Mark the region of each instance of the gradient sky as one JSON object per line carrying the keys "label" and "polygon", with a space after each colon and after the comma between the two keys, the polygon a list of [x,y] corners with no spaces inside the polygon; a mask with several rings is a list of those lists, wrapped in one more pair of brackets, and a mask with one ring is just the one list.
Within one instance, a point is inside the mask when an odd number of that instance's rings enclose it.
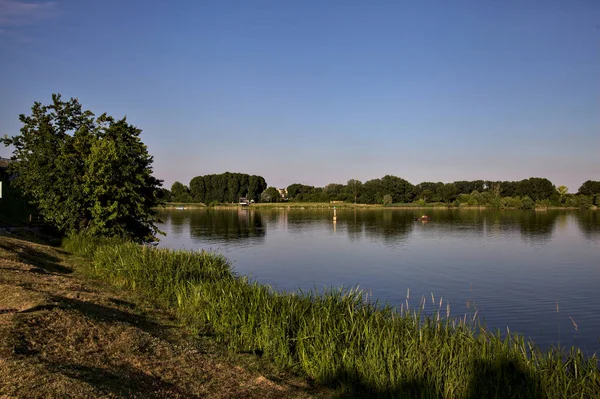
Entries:
{"label": "gradient sky", "polygon": [[[283,187],[295,182],[319,186],[355,178],[363,181],[392,173],[413,182],[484,179],[517,180],[534,176],[546,177],[573,192],[586,180],[600,180],[600,0],[346,1],[319,0],[227,1],[40,1],[0,0],[0,134],[15,135],[20,127],[17,115],[29,112],[34,100],[49,104],[52,92],[78,98],[86,110],[123,117],[143,130],[142,138],[154,158],[154,172],[169,188],[176,179],[187,185],[193,176],[229,171],[263,175],[270,186]],[[0,147],[0,156],[10,157],[11,149]]]}

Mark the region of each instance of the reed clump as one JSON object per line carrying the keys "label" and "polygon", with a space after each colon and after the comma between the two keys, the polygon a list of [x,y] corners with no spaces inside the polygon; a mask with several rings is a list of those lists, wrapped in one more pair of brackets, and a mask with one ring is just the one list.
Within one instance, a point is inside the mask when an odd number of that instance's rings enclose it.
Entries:
{"label": "reed clump", "polygon": [[407,306],[398,311],[386,305],[371,301],[357,288],[330,289],[319,291],[283,293],[234,273],[228,260],[218,253],[161,249],[112,240],[100,241],[79,236],[66,239],[64,245],[67,250],[90,259],[94,273],[111,282],[137,291],[161,305],[175,309],[184,324],[193,330],[213,335],[233,350],[253,352],[274,360],[277,364],[304,374],[316,383],[337,386],[343,391],[379,396],[464,398],[479,397],[566,398],[600,398],[600,376],[596,355],[588,357],[575,347],[567,351],[556,348],[542,352],[531,342],[511,332],[503,336],[488,330],[473,318],[451,319],[445,303],[432,299],[432,312],[425,314],[425,298],[415,310]]}

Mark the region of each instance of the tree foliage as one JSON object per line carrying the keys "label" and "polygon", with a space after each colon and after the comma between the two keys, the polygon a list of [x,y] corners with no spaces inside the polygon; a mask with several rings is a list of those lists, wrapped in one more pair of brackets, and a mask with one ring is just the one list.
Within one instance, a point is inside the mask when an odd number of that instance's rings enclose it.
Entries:
{"label": "tree foliage", "polygon": [[141,241],[153,241],[157,232],[154,208],[160,204],[159,193],[161,181],[152,176],[152,158],[140,138],[141,130],[127,123],[126,119],[116,120],[104,114],[96,119],[92,111],[84,111],[77,99],[63,101],[58,93],[52,97],[52,104],[46,106],[38,102],[33,105],[31,115],[20,115],[19,119],[23,125],[17,136],[1,138],[4,144],[14,146],[13,157],[15,161],[10,166],[11,172],[17,176],[13,183],[33,200],[43,218],[65,234],[82,231],[92,235],[119,236]]}
{"label": "tree foliage", "polygon": [[190,189],[179,181],[177,181],[172,184],[170,192],[171,192],[171,197],[172,201],[177,202],[192,202],[192,197],[190,194]]}
{"label": "tree foliage", "polygon": [[267,189],[262,192],[260,198],[261,202],[280,202],[282,199],[280,194],[278,190],[274,187],[268,187]]}
{"label": "tree foliage", "polygon": [[392,195],[388,194],[387,194],[383,196],[383,200],[382,203],[384,206],[388,206],[392,205],[393,201],[393,199]]}
{"label": "tree foliage", "polygon": [[315,188],[314,186],[310,186],[297,183],[293,183],[287,187],[287,195],[290,200],[301,202],[328,202],[329,198],[324,195],[323,188]]}
{"label": "tree foliage", "polygon": [[354,203],[356,203],[359,195],[361,194],[363,184],[360,180],[352,179],[351,179],[347,182],[346,189],[347,187],[348,197],[353,199]]}
{"label": "tree foliage", "polygon": [[442,201],[446,202],[447,203],[453,202],[456,198],[458,193],[456,185],[453,183],[447,183],[438,188],[438,193],[440,196]]}
{"label": "tree foliage", "polygon": [[249,200],[259,201],[261,193],[268,187],[263,176],[258,176],[239,173],[233,173],[227,172],[222,174],[213,174],[201,176],[197,176],[191,179],[189,187],[192,200],[203,203],[220,202],[236,202],[243,196]]}
{"label": "tree foliage", "polygon": [[458,195],[463,194],[469,194],[475,191],[482,192],[484,189],[485,182],[482,180],[477,180],[473,181],[455,181],[454,184],[456,187]]}
{"label": "tree foliage", "polygon": [[548,179],[544,178],[531,177],[531,178],[522,180],[518,183],[517,190],[517,195],[522,196],[529,196],[533,201],[547,199],[556,192],[556,188]]}
{"label": "tree foliage", "polygon": [[597,206],[600,205],[600,181],[596,181],[588,180],[582,184],[582,185],[578,190],[578,194],[581,196],[589,196],[592,204]]}
{"label": "tree foliage", "polygon": [[584,182],[580,188],[578,190],[578,194],[585,195],[596,195],[600,194],[600,181],[595,181],[589,180],[585,182]]}
{"label": "tree foliage", "polygon": [[435,182],[423,182],[418,184],[413,187],[413,195],[415,199],[421,199],[426,202],[439,202],[440,198],[439,189],[445,184],[441,182],[433,183]]}

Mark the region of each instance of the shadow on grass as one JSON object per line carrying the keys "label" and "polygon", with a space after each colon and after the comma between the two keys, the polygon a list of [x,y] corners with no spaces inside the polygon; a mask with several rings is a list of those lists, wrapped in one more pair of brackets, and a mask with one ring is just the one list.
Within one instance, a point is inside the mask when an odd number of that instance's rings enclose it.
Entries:
{"label": "shadow on grass", "polygon": [[[476,360],[472,366],[472,376],[464,394],[455,397],[469,399],[491,398],[500,399],[517,398],[538,399],[547,398],[548,396],[540,381],[515,362],[507,360],[492,361],[482,360]],[[444,389],[432,379],[426,377],[406,380],[394,387],[382,390],[370,384],[342,372],[330,382],[341,382],[345,389],[336,398],[342,399],[359,398],[442,398]]]}
{"label": "shadow on grass", "polygon": [[546,398],[547,394],[540,381],[523,367],[517,363],[506,359],[494,361],[476,360],[473,366],[473,376],[471,380],[469,398],[473,399],[478,398],[524,398],[539,399]]}
{"label": "shadow on grass", "polygon": [[168,329],[169,327],[154,322],[144,315],[133,312],[136,305],[128,302],[111,298],[107,298],[111,303],[115,303],[118,306],[126,307],[127,311],[116,307],[101,305],[95,303],[57,295],[53,295],[50,300],[55,304],[54,306],[63,309],[77,311],[82,315],[95,321],[114,323],[125,323],[130,324],[147,332],[152,333],[156,332],[162,329]]}
{"label": "shadow on grass", "polygon": [[335,399],[382,398],[440,398],[442,397],[436,384],[430,381],[425,378],[421,379],[411,379],[404,381],[398,386],[386,390],[382,390],[375,387],[368,383],[342,375],[338,381],[342,381],[343,388],[339,394],[335,395]]}
{"label": "shadow on grass", "polygon": [[158,376],[152,376],[128,365],[110,365],[106,368],[96,367],[72,363],[61,362],[59,363],[48,363],[47,366],[51,371],[86,383],[107,395],[126,398],[131,397],[158,398],[174,397],[185,398],[198,398],[198,396],[192,394],[184,391],[179,387],[163,380]]}
{"label": "shadow on grass", "polygon": [[73,272],[73,270],[60,264],[60,259],[56,257],[30,247],[23,249],[17,246],[0,242],[0,248],[17,256],[18,261],[44,270],[46,272],[54,273],[69,274]]}

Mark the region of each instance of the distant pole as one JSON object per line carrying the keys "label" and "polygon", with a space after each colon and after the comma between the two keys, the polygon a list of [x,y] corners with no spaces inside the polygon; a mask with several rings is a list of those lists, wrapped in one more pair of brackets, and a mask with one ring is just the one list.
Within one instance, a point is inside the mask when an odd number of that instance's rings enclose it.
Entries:
{"label": "distant pole", "polygon": [[0,180],[0,198],[2,198],[2,183]]}
{"label": "distant pole", "polygon": [[336,219],[337,221],[336,212],[336,208],[334,205],[333,225],[334,233],[336,232],[336,226],[337,228]]}

